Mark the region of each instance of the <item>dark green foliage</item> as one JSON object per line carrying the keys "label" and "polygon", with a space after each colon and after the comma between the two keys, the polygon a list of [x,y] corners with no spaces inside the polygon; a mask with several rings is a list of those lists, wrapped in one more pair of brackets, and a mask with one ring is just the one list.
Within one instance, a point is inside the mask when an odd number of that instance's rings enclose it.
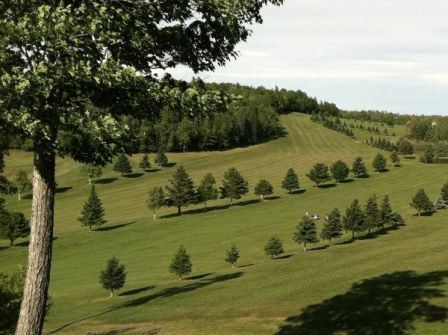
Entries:
{"label": "dark green foliage", "polygon": [[151,168],[151,164],[150,163],[148,154],[144,154],[142,157],[141,162],[140,160],[139,166],[142,170],[146,172]]}
{"label": "dark green foliage", "polygon": [[314,182],[315,186],[315,187],[319,187],[320,184],[329,180],[330,176],[328,172],[328,166],[322,163],[318,163],[316,164],[315,164],[307,175],[307,176],[310,180]]}
{"label": "dark green foliage", "polygon": [[404,156],[414,155],[414,149],[412,143],[405,139],[400,139],[398,142],[398,152]]}
{"label": "dark green foliage", "polygon": [[166,205],[165,193],[163,188],[158,186],[152,188],[148,191],[147,206],[153,213],[153,218],[155,221],[156,217],[156,210],[157,210]]}
{"label": "dark green foliage", "polygon": [[223,186],[220,188],[221,198],[229,198],[231,203],[233,203],[233,199],[240,199],[242,195],[248,193],[248,183],[246,179],[241,175],[239,171],[232,167],[224,174]]}
{"label": "dark green foliage", "polygon": [[10,241],[10,246],[13,246],[16,239],[21,238],[27,237],[30,233],[30,229],[29,222],[22,213],[14,212],[12,213],[4,213],[0,218],[0,235],[1,237]]}
{"label": "dark green foliage", "polygon": [[391,224],[394,226],[400,226],[405,224],[405,221],[402,216],[398,213],[394,212],[391,217]]}
{"label": "dark green foliage", "polygon": [[381,172],[385,170],[386,169],[387,161],[383,155],[381,154],[377,154],[374,158],[372,164],[373,167],[376,172]]}
{"label": "dark green foliage", "polygon": [[132,167],[127,156],[124,154],[120,154],[117,158],[115,163],[113,167],[113,170],[120,173],[123,177],[125,174],[129,174],[132,173]]}
{"label": "dark green foliage", "polygon": [[261,179],[255,187],[255,195],[256,195],[260,196],[263,201],[265,199],[263,198],[267,195],[271,195],[273,192],[273,187],[267,180],[263,179]]}
{"label": "dark green foliage", "polygon": [[356,178],[363,178],[368,176],[367,169],[363,160],[362,157],[357,157],[354,162],[352,167],[352,171]]}
{"label": "dark green foliage", "polygon": [[231,265],[233,269],[235,263],[237,262],[240,257],[239,249],[234,245],[233,244],[227,252],[226,251],[226,256],[225,261]]}
{"label": "dark green foliage", "polygon": [[393,224],[393,222],[392,218],[394,213],[393,212],[390,204],[390,200],[388,195],[385,195],[383,199],[380,208],[380,216],[382,224],[382,225],[386,225]]}
{"label": "dark green foliage", "polygon": [[20,268],[12,274],[0,273],[0,334],[5,335],[14,334],[17,322],[19,316],[20,306],[22,300],[23,288],[25,281],[25,275],[26,271],[25,268]]}
{"label": "dark green foliage", "polygon": [[19,170],[16,175],[14,179],[14,186],[16,187],[19,201],[21,200],[21,197],[24,192],[27,192],[32,190],[32,184],[28,177],[28,175],[25,171],[21,170]]}
{"label": "dark green foliage", "polygon": [[320,236],[323,240],[328,240],[331,245],[332,239],[339,238],[342,236],[342,217],[340,212],[338,208],[334,208],[328,215],[325,220]]}
{"label": "dark green foliage", "polygon": [[102,205],[102,202],[97,193],[94,185],[92,185],[90,189],[90,193],[89,197],[83,207],[79,220],[83,226],[88,226],[90,231],[92,228],[92,226],[99,226],[107,223],[105,216],[105,212]]}
{"label": "dark green foliage", "polygon": [[214,186],[216,185],[216,181],[212,173],[207,173],[201,181],[199,186],[198,187],[197,191],[198,195],[198,200],[204,203],[204,207],[206,207],[208,201],[217,199],[218,197],[218,189]]}
{"label": "dark green foliage", "polygon": [[172,273],[177,275],[181,279],[185,276],[191,273],[192,269],[192,264],[189,256],[185,248],[181,245],[175,255],[169,267],[169,271]]}
{"label": "dark green foliage", "polygon": [[194,203],[196,199],[196,194],[194,184],[192,180],[184,168],[182,166],[178,167],[170,180],[169,179],[169,184],[166,188],[167,192],[167,205],[177,207],[177,214],[181,215],[182,211],[182,207]]}
{"label": "dark green foliage", "polygon": [[346,211],[345,215],[343,218],[343,224],[345,231],[352,231],[352,238],[354,238],[354,234],[361,232],[365,230],[364,221],[365,223],[365,217],[363,212],[359,204],[358,199],[355,199],[350,206]]}
{"label": "dark green foliage", "polygon": [[448,202],[448,182],[446,183],[442,186],[441,193],[441,198],[446,202]]}
{"label": "dark green foliage", "polygon": [[297,225],[296,230],[294,233],[293,240],[300,245],[303,244],[303,249],[306,253],[308,243],[317,243],[318,241],[316,223],[309,217],[304,215],[301,222]]}
{"label": "dark green foliage", "polygon": [[422,214],[427,214],[431,212],[433,207],[433,205],[426,193],[423,189],[419,189],[415,196],[412,198],[412,202],[410,204],[411,207],[417,210],[419,216]]}
{"label": "dark green foliage", "polygon": [[124,265],[120,264],[118,258],[113,257],[108,260],[106,265],[106,269],[100,272],[100,282],[104,289],[110,291],[110,296],[113,297],[114,295],[114,291],[120,289],[124,286],[126,279],[127,274]]}
{"label": "dark green foliage", "polygon": [[88,178],[88,182],[90,186],[92,183],[92,179],[97,178],[99,178],[102,174],[102,170],[101,166],[96,165],[92,164],[85,164],[81,169],[81,174],[86,177]]}
{"label": "dark green foliage", "polygon": [[436,156],[440,158],[441,157],[448,157],[448,140],[444,140],[446,141],[441,141],[436,144],[435,151]]}
{"label": "dark green foliage", "polygon": [[369,197],[366,203],[366,204],[364,212],[364,225],[365,229],[367,229],[369,236],[371,232],[371,231],[382,227],[383,225],[381,218],[381,214],[378,206],[376,196],[374,195]]}
{"label": "dark green foliage", "polygon": [[400,166],[400,158],[397,152],[398,151],[393,151],[390,156],[390,159],[394,167]]}
{"label": "dark green foliage", "polygon": [[423,154],[420,158],[420,161],[424,163],[431,164],[435,162],[436,162],[436,158],[433,146],[431,145],[427,145],[425,150]]}
{"label": "dark green foliage", "polygon": [[287,173],[283,181],[282,182],[282,188],[286,190],[290,193],[294,190],[296,190],[300,189],[299,180],[298,176],[292,168],[290,168],[287,172]]}
{"label": "dark green foliage", "polygon": [[280,241],[279,237],[275,235],[271,237],[267,243],[264,248],[265,252],[265,254],[271,256],[272,259],[284,253],[284,251],[281,240]]}
{"label": "dark green foliage", "polygon": [[168,158],[164,152],[162,151],[158,151],[155,159],[155,163],[162,167],[166,166],[168,163]]}
{"label": "dark green foliage", "polygon": [[332,164],[330,169],[333,177],[338,183],[344,181],[348,176],[350,171],[349,168],[346,163],[341,160],[339,160]]}

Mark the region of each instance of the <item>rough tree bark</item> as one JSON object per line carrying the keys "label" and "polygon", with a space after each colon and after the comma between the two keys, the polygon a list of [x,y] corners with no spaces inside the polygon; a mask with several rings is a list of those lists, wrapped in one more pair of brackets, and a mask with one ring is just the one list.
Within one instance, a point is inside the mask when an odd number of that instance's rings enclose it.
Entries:
{"label": "rough tree bark", "polygon": [[22,303],[17,327],[15,335],[41,335],[45,316],[50,275],[52,251],[54,217],[55,175],[55,155],[53,151],[49,152],[44,149],[36,148],[34,159],[33,178],[33,193],[30,242],[29,246],[27,271]]}

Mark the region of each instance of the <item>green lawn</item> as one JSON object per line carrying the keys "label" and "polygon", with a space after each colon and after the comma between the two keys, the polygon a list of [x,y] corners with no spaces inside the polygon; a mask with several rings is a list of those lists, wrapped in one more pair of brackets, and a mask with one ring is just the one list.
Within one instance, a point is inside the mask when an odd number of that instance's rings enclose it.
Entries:
{"label": "green lawn", "polygon": [[[293,114],[281,117],[288,136],[261,145],[222,152],[168,154],[171,161],[184,166],[197,183],[206,172],[213,172],[219,182],[225,170],[234,165],[249,179],[251,193],[230,208],[224,199],[210,203],[214,210],[198,213],[201,206],[189,206],[185,215],[174,217],[175,209],[164,209],[160,214],[165,217],[153,222],[151,214],[144,205],[149,186],[165,185],[175,166],[134,178],[121,178],[107,168],[104,178],[118,177],[108,184],[98,184],[97,189],[104,203],[109,223],[100,231],[90,232],[77,221],[83,203],[88,195],[87,181],[79,175],[80,166],[68,159],[58,161],[57,179],[59,188],[67,188],[57,195],[54,253],[50,292],[53,303],[45,327],[47,333],[57,330],[57,334],[85,334],[89,332],[104,334],[311,334],[326,335],[335,334],[366,335],[448,334],[448,300],[446,296],[448,272],[448,209],[429,217],[416,217],[408,205],[413,194],[422,186],[435,201],[442,184],[448,180],[448,165],[425,165],[415,160],[404,160],[402,166],[380,174],[371,173],[371,177],[327,188],[315,189],[305,175],[315,162],[330,163],[340,158],[350,163],[360,154],[369,165],[377,150],[310,121],[307,115]],[[305,254],[292,240],[293,229],[306,211],[324,215],[337,206],[343,211],[355,197],[363,203],[373,192],[379,197],[389,194],[394,208],[406,218],[407,226],[372,238],[361,238],[349,244],[348,235],[329,248],[323,242]],[[110,256],[116,256],[127,266],[128,278],[121,295],[111,299],[98,282],[99,273]],[[192,278],[180,281],[168,272],[169,262],[180,244],[184,245],[192,257],[193,267]],[[0,271],[11,271],[26,260],[26,244],[8,249],[6,240],[0,243]],[[305,193],[288,195],[279,186],[290,166],[299,173]],[[280,198],[260,203],[253,193],[253,187],[261,177],[269,180]],[[263,247],[273,233],[283,240],[287,258],[272,260],[264,254]],[[7,174],[11,176],[19,167],[30,171],[31,155],[13,151],[7,161]],[[234,242],[242,253],[239,266],[233,270],[224,262],[225,252]],[[7,199],[8,209],[29,212],[30,200],[18,201],[12,197]],[[131,159],[135,168],[141,156],[137,155]]]}

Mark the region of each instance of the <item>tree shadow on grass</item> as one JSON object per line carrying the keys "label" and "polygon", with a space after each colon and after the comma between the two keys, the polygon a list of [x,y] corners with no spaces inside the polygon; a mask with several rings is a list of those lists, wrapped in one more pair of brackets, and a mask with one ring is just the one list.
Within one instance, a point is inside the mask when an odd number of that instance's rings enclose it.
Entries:
{"label": "tree shadow on grass", "polygon": [[321,246],[315,247],[313,247],[308,250],[310,251],[319,251],[328,249],[331,246],[328,244],[326,244]]}
{"label": "tree shadow on grass", "polygon": [[126,291],[119,294],[119,296],[126,296],[133,295],[148,291],[149,290],[154,289],[155,287],[154,285],[150,285],[150,286],[143,287]]}
{"label": "tree shadow on grass", "polygon": [[146,172],[153,173],[163,170],[159,168],[153,168],[151,169],[150,169]]}
{"label": "tree shadow on grass", "polygon": [[286,254],[288,255],[284,255],[276,257],[275,259],[280,260],[284,259],[288,259],[294,256],[291,254]]}
{"label": "tree shadow on grass", "polygon": [[237,266],[237,268],[245,268],[254,266],[254,264],[252,263],[248,263],[250,264],[246,264]]}
{"label": "tree shadow on grass", "polygon": [[170,168],[175,166],[177,164],[175,162],[171,162],[166,164],[162,167],[166,167]]}
{"label": "tree shadow on grass", "polygon": [[109,177],[111,178],[107,178],[97,179],[93,181],[93,184],[110,184],[114,182],[119,179],[116,177]]}
{"label": "tree shadow on grass", "polygon": [[350,178],[340,181],[340,184],[347,184],[351,183],[355,181],[353,178]]}
{"label": "tree shadow on grass", "polygon": [[132,221],[132,222],[125,223],[111,226],[99,227],[94,230],[94,231],[98,231],[102,232],[114,230],[122,228],[136,223],[136,221]]}
{"label": "tree shadow on grass", "polygon": [[126,174],[122,177],[127,178],[129,178],[130,179],[142,177],[145,173],[129,173],[131,174]]}
{"label": "tree shadow on grass", "polygon": [[319,185],[318,189],[322,189],[333,188],[337,186],[337,184],[335,183],[326,183],[328,184],[323,184]]}
{"label": "tree shadow on grass", "polygon": [[57,188],[56,188],[55,192],[58,193],[64,193],[72,189],[74,187],[59,187]]}
{"label": "tree shadow on grass", "polygon": [[[28,247],[30,242],[29,240],[25,241],[19,243],[15,243],[13,247]],[[59,238],[55,236],[52,240],[55,241]]]}
{"label": "tree shadow on grass", "polygon": [[193,276],[187,277],[184,279],[189,280],[197,280],[202,279],[213,274],[214,273],[204,273],[204,274]]}
{"label": "tree shadow on grass", "polygon": [[293,192],[287,194],[293,195],[297,195],[305,193],[307,191],[304,189],[298,189],[300,190],[291,191]]}
{"label": "tree shadow on grass", "polygon": [[431,272],[420,274],[413,271],[400,271],[368,279],[354,284],[348,292],[332,297],[317,304],[306,307],[297,315],[288,317],[280,327],[276,335],[330,335],[335,334],[360,335],[405,335],[412,334],[415,328],[414,323],[419,320],[429,323],[446,321],[448,314],[448,309],[431,303],[430,299],[446,297],[445,291],[441,288],[448,276],[448,271]]}

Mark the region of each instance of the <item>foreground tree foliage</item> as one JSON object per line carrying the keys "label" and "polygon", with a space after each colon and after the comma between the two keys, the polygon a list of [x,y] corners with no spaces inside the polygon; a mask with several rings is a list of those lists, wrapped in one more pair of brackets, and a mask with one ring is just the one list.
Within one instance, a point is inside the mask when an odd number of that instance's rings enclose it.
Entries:
{"label": "foreground tree foliage", "polygon": [[270,195],[273,194],[273,186],[267,180],[263,179],[261,179],[257,184],[255,187],[255,195],[260,196],[261,200],[264,201],[266,195]]}
{"label": "foreground tree foliage", "polygon": [[299,245],[303,244],[303,251],[306,252],[307,250],[307,244],[311,243],[315,244],[319,241],[317,235],[317,230],[315,222],[309,216],[304,216],[301,221],[298,225],[294,234],[293,239]]}
{"label": "foreground tree foliage", "polygon": [[355,160],[352,167],[352,171],[356,178],[363,178],[368,177],[368,174],[367,169],[364,162],[362,158],[358,156]]}
{"label": "foreground tree foliage", "polygon": [[218,190],[215,185],[216,185],[216,181],[212,173],[207,173],[203,178],[200,183],[200,184],[197,189],[198,196],[198,200],[204,203],[204,207],[206,207],[208,201],[217,199],[219,194]]}
{"label": "foreground tree foliage", "polygon": [[34,176],[32,222],[27,275],[20,317],[16,333],[22,335],[42,333],[49,281],[54,218],[55,172],[55,155],[69,155],[77,161],[100,164],[110,162],[114,154],[128,150],[133,136],[129,129],[122,121],[127,114],[143,119],[152,109],[142,110],[135,108],[134,99],[147,99],[149,105],[156,102],[164,84],[154,79],[154,70],[184,65],[196,72],[211,70],[238,55],[234,47],[250,35],[249,24],[262,22],[260,11],[268,2],[279,6],[283,0],[233,0],[223,7],[222,2],[188,0],[180,7],[176,1],[115,1],[106,3],[89,1],[47,1],[39,0],[28,2],[13,0],[0,2],[0,97],[0,124],[20,139],[32,139],[34,154]]}
{"label": "foreground tree foliage", "polygon": [[125,154],[119,154],[117,158],[115,163],[113,167],[113,170],[117,172],[121,173],[121,176],[132,173],[132,167],[128,158]]}
{"label": "foreground tree foliage", "polygon": [[156,211],[166,205],[166,201],[164,189],[161,187],[153,187],[148,191],[147,206],[153,213],[153,220],[157,219],[156,218]]}
{"label": "foreground tree foliage", "polygon": [[102,202],[97,193],[94,185],[92,185],[90,189],[90,194],[81,212],[81,215],[78,220],[80,221],[83,226],[89,227],[89,230],[92,230],[92,226],[99,226],[108,222],[105,218],[105,212],[103,207]]}
{"label": "foreground tree foliage", "polygon": [[226,251],[226,256],[225,261],[231,265],[233,269],[236,262],[237,262],[240,257],[239,249],[234,245],[233,244],[227,252]]}
{"label": "foreground tree foliage", "polygon": [[350,170],[346,163],[341,160],[336,161],[332,166],[331,164],[330,170],[334,179],[339,183],[344,181],[348,177]]}
{"label": "foreground tree foliage", "polygon": [[23,288],[25,280],[25,268],[19,268],[16,272],[9,274],[0,272],[0,334],[5,335],[13,334],[17,324],[23,293]]}
{"label": "foreground tree foliage", "polygon": [[113,297],[115,290],[121,289],[124,285],[126,280],[126,276],[127,274],[124,265],[120,264],[118,258],[113,257],[107,261],[106,268],[105,270],[101,271],[100,276],[100,282],[105,290],[110,291],[110,297]]}
{"label": "foreground tree foliage", "polygon": [[224,178],[222,187],[220,187],[221,198],[226,199],[224,198],[229,198],[232,205],[234,199],[240,199],[242,195],[243,195],[248,193],[248,182],[241,174],[238,170],[232,167],[224,174]]}
{"label": "foreground tree foliage", "polygon": [[444,201],[448,203],[448,182],[444,184],[441,189],[441,197],[443,200]]}
{"label": "foreground tree foliage", "polygon": [[30,232],[29,222],[22,213],[15,212],[11,213],[7,213],[0,216],[0,235],[1,237],[10,241],[10,246],[14,246],[14,241],[19,238],[23,238],[28,236]]}
{"label": "foreground tree foliage", "polygon": [[329,180],[330,180],[330,176],[328,172],[328,166],[322,163],[318,163],[316,164],[315,164],[307,175],[308,178],[313,182],[314,182],[316,188],[318,188],[320,184]]}
{"label": "foreground tree foliage", "polygon": [[284,251],[282,243],[279,237],[275,235],[271,237],[267,243],[264,248],[265,252],[266,255],[271,256],[271,260],[278,256],[284,253]]}
{"label": "foreground tree foliage", "polygon": [[320,237],[324,240],[327,240],[331,246],[331,244],[333,239],[341,238],[343,229],[342,222],[342,217],[340,212],[338,208],[335,208],[326,216],[325,221],[323,228],[322,228]]}
{"label": "foreground tree foliage", "polygon": [[425,189],[419,189],[416,194],[412,199],[412,201],[410,204],[411,207],[417,210],[419,216],[421,216],[421,214],[430,214],[433,208],[433,205],[431,201],[424,190]]}
{"label": "foreground tree foliage", "polygon": [[298,176],[295,171],[291,168],[287,171],[287,173],[282,183],[282,188],[286,190],[290,193],[295,190],[296,190],[300,189],[299,180]]}
{"label": "foreground tree foliage", "polygon": [[19,170],[16,175],[13,182],[17,190],[18,200],[20,201],[24,192],[27,192],[32,190],[32,184],[28,177],[28,174],[23,170]]}
{"label": "foreground tree foliage", "polygon": [[101,177],[102,173],[102,169],[101,166],[96,165],[92,164],[85,164],[81,169],[81,173],[84,177],[88,178],[88,182],[90,186],[92,183],[92,179],[95,179]]}
{"label": "foreground tree foliage", "polygon": [[194,184],[192,180],[184,168],[182,167],[177,168],[171,179],[169,180],[169,184],[166,188],[167,192],[167,205],[177,207],[177,214],[180,215],[182,214],[182,207],[194,203],[196,200],[196,194]]}
{"label": "foreground tree foliage", "polygon": [[169,271],[172,273],[177,275],[181,279],[185,276],[191,273],[192,269],[192,265],[189,254],[188,255],[187,251],[184,246],[181,245],[178,250],[174,256],[172,261],[169,267]]}

